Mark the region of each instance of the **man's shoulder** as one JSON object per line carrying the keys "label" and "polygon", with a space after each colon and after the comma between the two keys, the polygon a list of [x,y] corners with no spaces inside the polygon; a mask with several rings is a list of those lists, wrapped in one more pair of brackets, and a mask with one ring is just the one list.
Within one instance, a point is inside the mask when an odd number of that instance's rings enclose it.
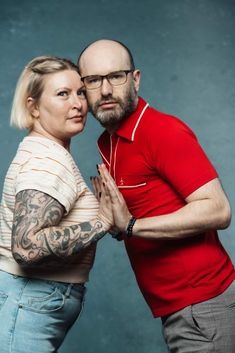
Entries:
{"label": "man's shoulder", "polygon": [[188,132],[192,132],[192,131],[188,125],[181,119],[180,118],[175,116],[168,113],[163,112],[149,105],[148,109],[146,109],[145,113],[141,122],[141,126],[143,130],[146,130],[151,132],[160,133],[166,133],[177,132],[177,130],[187,130]]}
{"label": "man's shoulder", "polygon": [[[141,138],[144,136],[163,136],[169,135],[169,138],[172,134],[177,136],[179,132],[186,132],[194,135],[194,134],[190,127],[182,120],[174,115],[167,113],[161,111],[151,106],[142,99],[141,98],[141,103],[144,107],[139,115],[134,122],[134,128],[132,127],[137,135]],[[110,135],[106,130],[98,137],[98,145],[102,146],[109,145],[110,141]]]}

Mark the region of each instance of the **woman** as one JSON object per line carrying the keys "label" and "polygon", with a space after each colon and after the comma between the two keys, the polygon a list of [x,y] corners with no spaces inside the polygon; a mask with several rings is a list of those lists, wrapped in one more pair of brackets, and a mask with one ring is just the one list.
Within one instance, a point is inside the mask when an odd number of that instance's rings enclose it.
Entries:
{"label": "woman", "polygon": [[71,138],[82,131],[86,123],[87,103],[83,86],[76,66],[68,60],[47,56],[34,58],[24,69],[17,84],[13,102],[10,123],[18,128],[26,128],[29,132],[20,144],[15,157],[10,166],[6,176],[3,191],[0,218],[0,322],[5,322],[1,326],[0,335],[1,351],[5,353],[32,353],[36,348],[36,353],[46,353],[57,352],[68,330],[75,321],[81,311],[85,292],[85,284],[94,260],[96,242],[108,232],[112,225],[112,218],[105,195],[100,193],[100,205],[85,183],[69,151]]}

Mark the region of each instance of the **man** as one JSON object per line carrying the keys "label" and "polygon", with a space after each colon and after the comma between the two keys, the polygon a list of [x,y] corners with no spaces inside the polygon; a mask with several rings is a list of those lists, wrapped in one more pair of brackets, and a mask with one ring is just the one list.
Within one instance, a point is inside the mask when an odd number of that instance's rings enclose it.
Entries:
{"label": "man", "polygon": [[102,126],[106,129],[99,139],[98,144],[102,158],[123,196],[132,215],[130,219],[124,207],[117,202],[113,210],[117,228],[122,231],[126,229],[125,244],[139,286],[154,316],[162,319],[164,336],[170,352],[185,353],[204,352],[235,353],[235,299],[234,266],[220,242],[216,230],[225,228],[229,225],[231,217],[230,206],[221,186],[217,173],[200,146],[193,132],[179,119],[157,111],[151,107],[137,94],[140,82],[140,71],[135,69],[133,58],[129,50],[120,42],[109,40],[99,40],[86,47],[79,57],[78,64],[86,90],[90,110]]}

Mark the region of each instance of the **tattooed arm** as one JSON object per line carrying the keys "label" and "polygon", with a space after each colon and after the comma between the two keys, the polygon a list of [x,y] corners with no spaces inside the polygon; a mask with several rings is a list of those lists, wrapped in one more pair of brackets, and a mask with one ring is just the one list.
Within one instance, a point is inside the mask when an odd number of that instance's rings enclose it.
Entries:
{"label": "tattooed arm", "polygon": [[110,211],[105,206],[106,201],[102,199],[98,215],[95,219],[75,225],[63,227],[58,226],[62,218],[65,211],[63,206],[56,200],[50,196],[37,190],[25,190],[18,193],[16,197],[14,217],[12,233],[12,251],[14,259],[22,266],[27,267],[47,259],[60,258],[65,258],[77,253],[86,247],[102,238],[108,231],[112,225],[112,217],[108,215]]}

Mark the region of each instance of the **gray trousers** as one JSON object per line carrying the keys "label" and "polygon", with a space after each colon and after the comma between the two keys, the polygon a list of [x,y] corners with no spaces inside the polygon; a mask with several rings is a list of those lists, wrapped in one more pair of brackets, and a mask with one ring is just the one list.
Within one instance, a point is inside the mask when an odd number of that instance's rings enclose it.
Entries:
{"label": "gray trousers", "polygon": [[235,353],[235,280],[222,294],[207,301],[189,306],[168,316],[162,318],[163,335],[167,344],[170,353]]}

